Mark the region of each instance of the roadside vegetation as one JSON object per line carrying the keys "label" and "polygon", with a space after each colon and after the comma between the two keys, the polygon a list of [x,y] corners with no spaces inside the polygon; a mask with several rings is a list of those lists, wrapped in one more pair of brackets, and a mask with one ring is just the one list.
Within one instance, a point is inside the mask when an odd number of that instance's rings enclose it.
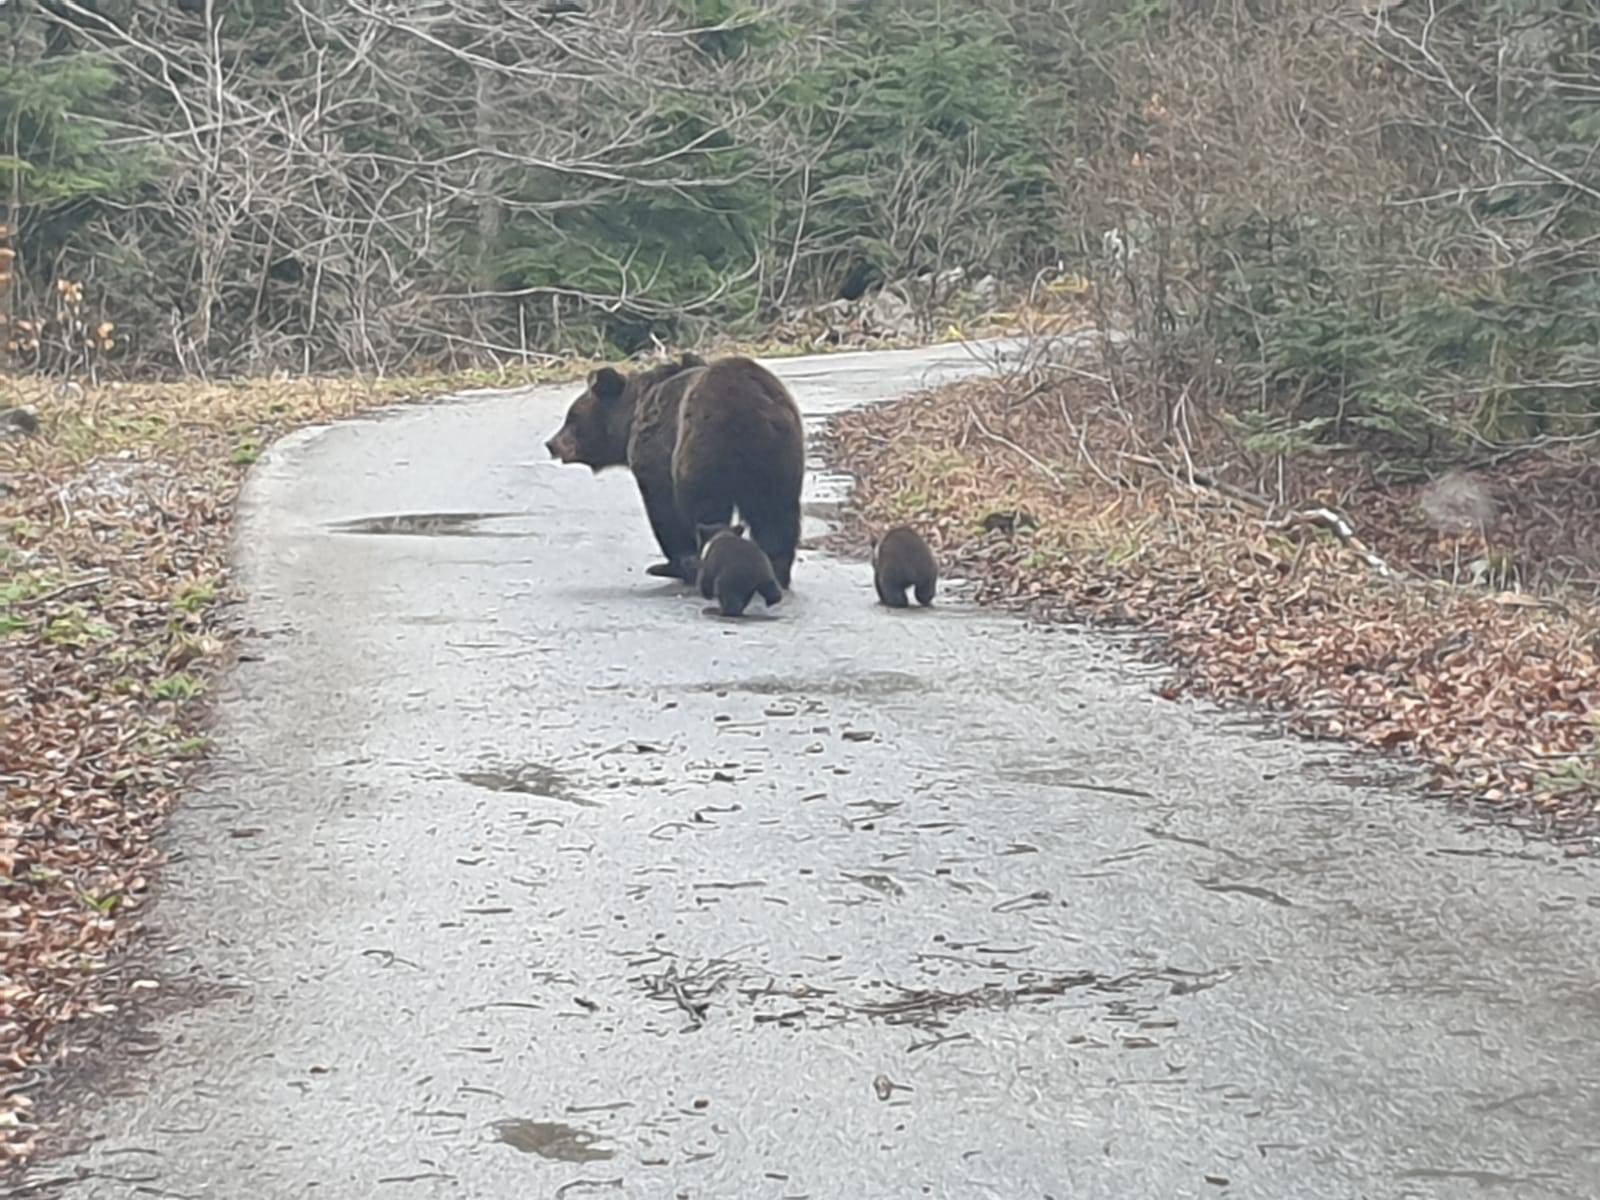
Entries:
{"label": "roadside vegetation", "polygon": [[1372,4],[1339,15],[1313,3],[1150,5],[1088,28],[1074,42],[1073,169],[1060,171],[1062,207],[1081,251],[1066,267],[1082,287],[1100,352],[1085,356],[1041,340],[1032,364],[1010,378],[838,418],[831,432],[836,458],[860,476],[858,523],[917,518],[931,526],[946,552],[979,579],[981,595],[1150,628],[1178,670],[1164,689],[1269,705],[1306,733],[1342,738],[1416,760],[1433,787],[1562,837],[1570,853],[1593,853],[1600,824],[1600,764],[1596,741],[1600,600],[1600,422],[1600,175],[1593,152],[1600,129],[1600,52],[1587,8],[1540,0]]}
{"label": "roadside vegetation", "polygon": [[303,0],[13,0],[0,10],[0,648],[0,1160],[27,1156],[39,1131],[32,1100],[102,1018],[150,983],[114,971],[154,877],[160,821],[208,746],[206,707],[229,646],[228,526],[243,474],[289,429],[471,386],[566,378],[594,362],[691,345],[783,353],[1021,332],[1031,353],[1012,374],[835,420],[830,450],[861,478],[850,540],[892,519],[920,524],[987,599],[1156,630],[1179,669],[1165,689],[1275,707],[1294,727],[1414,758],[1435,787],[1591,850],[1600,811],[1595,709],[1600,700],[1600,462],[1600,53],[1590,6],[1566,0],[1398,1],[1331,6],[1316,0],[911,0],[831,5],[768,0],[553,1],[457,0],[407,6]]}
{"label": "roadside vegetation", "polygon": [[0,1158],[27,1156],[36,1133],[32,1096],[93,1037],[94,1023],[156,987],[155,981],[115,969],[159,868],[155,842],[164,816],[211,745],[207,721],[211,691],[237,630],[229,614],[238,597],[229,573],[231,518],[245,473],[275,438],[292,429],[430,396],[473,380],[411,380],[387,387],[353,380],[294,379],[234,384],[113,384],[64,390],[49,380],[15,377],[6,383],[7,400],[36,417],[36,432],[0,425],[0,787],[0,1058],[6,1081],[0,1089]]}

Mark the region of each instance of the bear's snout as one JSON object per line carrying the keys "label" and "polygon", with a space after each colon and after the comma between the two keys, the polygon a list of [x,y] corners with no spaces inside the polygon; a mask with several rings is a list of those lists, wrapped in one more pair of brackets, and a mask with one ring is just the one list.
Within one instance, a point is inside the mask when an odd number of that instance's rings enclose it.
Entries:
{"label": "bear's snout", "polygon": [[571,437],[563,430],[552,437],[545,444],[547,449],[551,456],[565,463],[570,462],[573,450]]}

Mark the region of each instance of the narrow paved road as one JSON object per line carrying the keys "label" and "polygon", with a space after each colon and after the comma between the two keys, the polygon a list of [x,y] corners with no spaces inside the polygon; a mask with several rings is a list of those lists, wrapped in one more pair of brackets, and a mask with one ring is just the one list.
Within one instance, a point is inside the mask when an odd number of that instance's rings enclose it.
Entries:
{"label": "narrow paved road", "polygon": [[[171,1006],[80,1119],[84,1144],[33,1173],[47,1194],[80,1197],[1212,1197],[1594,1197],[1600,1175],[1600,892],[1594,868],[1317,764],[1322,752],[1204,709],[1153,698],[1148,675],[1107,637],[1040,628],[951,601],[929,613],[877,610],[867,567],[806,552],[775,619],[729,622],[702,615],[699,598],[642,575],[654,552],[629,476],[554,467],[541,451],[573,389],[556,388],[409,411],[289,440],[254,476],[241,529],[251,637],[221,704],[221,763],[173,823],[173,863],[155,920],[171,941]],[[809,413],[908,389],[972,365],[951,350],[775,363]]]}

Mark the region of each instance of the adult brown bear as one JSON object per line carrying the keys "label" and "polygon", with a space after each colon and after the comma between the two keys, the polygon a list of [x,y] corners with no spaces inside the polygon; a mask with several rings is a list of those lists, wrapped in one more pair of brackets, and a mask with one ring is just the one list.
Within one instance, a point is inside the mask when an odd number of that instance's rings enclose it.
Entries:
{"label": "adult brown bear", "polygon": [[628,376],[607,366],[590,375],[587,388],[571,406],[560,430],[546,443],[551,455],[564,463],[582,463],[597,471],[610,466],[630,466],[636,478],[652,528],[667,561],[649,568],[649,573],[694,581],[697,556],[696,526],[728,524],[736,507],[751,536],[771,560],[778,582],[788,588],[800,532],[800,496],[804,471],[804,432],[796,403],[778,379],[748,357],[729,357],[709,364],[689,353],[680,360]]}

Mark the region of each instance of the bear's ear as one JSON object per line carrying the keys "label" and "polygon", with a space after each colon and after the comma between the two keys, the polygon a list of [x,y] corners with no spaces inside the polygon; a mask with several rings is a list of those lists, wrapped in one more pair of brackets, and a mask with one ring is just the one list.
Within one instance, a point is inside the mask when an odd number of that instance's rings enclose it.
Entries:
{"label": "bear's ear", "polygon": [[701,367],[706,365],[705,360],[697,354],[691,351],[685,351],[680,358],[680,365],[684,368]]}
{"label": "bear's ear", "polygon": [[588,379],[589,391],[602,401],[613,399],[620,395],[626,386],[626,379],[621,373],[610,367],[603,367],[593,372]]}
{"label": "bear's ear", "polygon": [[746,532],[746,528],[744,524],[735,524],[729,527],[731,533],[736,537],[744,537]]}

